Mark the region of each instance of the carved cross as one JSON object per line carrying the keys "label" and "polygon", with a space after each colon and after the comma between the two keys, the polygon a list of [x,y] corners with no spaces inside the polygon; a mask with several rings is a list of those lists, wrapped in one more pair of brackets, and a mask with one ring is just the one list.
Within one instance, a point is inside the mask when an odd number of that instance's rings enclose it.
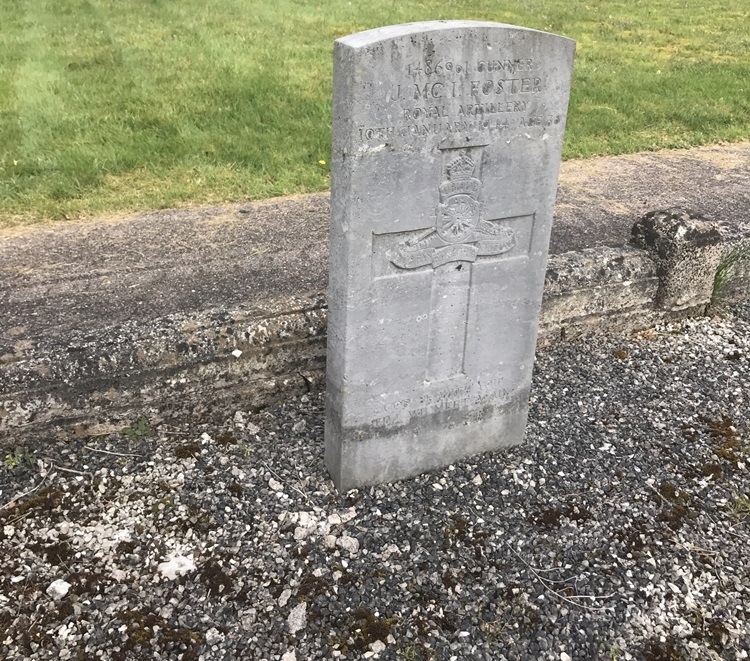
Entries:
{"label": "carved cross", "polygon": [[433,227],[401,234],[405,237],[395,248],[386,252],[385,258],[400,270],[407,272],[429,268],[433,270],[431,296],[426,380],[431,382],[449,379],[463,373],[467,339],[473,267],[474,262],[501,258],[516,246],[515,232],[504,223],[513,220],[533,222],[533,214],[503,218],[487,219],[482,218],[481,180],[474,176],[479,158],[474,150],[474,159],[468,150],[451,149],[444,152],[446,178],[439,186],[440,198]]}

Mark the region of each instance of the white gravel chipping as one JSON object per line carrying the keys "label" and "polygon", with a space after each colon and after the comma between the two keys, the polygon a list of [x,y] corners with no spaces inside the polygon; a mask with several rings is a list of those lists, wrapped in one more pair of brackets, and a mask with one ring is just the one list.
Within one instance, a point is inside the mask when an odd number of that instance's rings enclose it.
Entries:
{"label": "white gravel chipping", "polygon": [[196,570],[192,555],[184,556],[180,552],[175,552],[168,555],[162,563],[158,565],[158,571],[164,577],[170,580],[174,580],[178,577]]}
{"label": "white gravel chipping", "polygon": [[68,592],[71,586],[70,584],[65,581],[61,579],[57,579],[50,584],[46,590],[46,594],[56,600],[62,599]]}
{"label": "white gravel chipping", "polygon": [[15,461],[0,462],[0,659],[247,659],[273,661],[340,659],[543,661],[691,661],[748,659],[750,636],[750,305],[736,306],[733,318],[689,320],[628,337],[602,337],[555,346],[538,353],[526,442],[520,447],[478,457],[408,481],[337,495],[323,465],[323,395],[317,391],[262,411],[212,411],[222,423],[176,418],[171,410],[138,412],[151,423],[139,432],[61,442],[42,437]]}
{"label": "white gravel chipping", "polygon": [[306,618],[307,602],[300,602],[291,611],[287,619],[290,633],[293,635],[299,631],[304,629],[306,625]]}

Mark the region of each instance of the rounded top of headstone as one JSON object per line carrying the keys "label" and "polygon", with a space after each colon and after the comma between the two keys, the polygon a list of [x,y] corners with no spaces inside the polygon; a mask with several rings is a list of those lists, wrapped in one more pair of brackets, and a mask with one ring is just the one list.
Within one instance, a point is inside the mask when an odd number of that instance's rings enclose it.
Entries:
{"label": "rounded top of headstone", "polygon": [[453,20],[440,20],[436,21],[430,21],[407,23],[371,29],[337,39],[336,43],[353,48],[359,48],[368,46],[384,40],[431,32],[463,29],[486,30],[507,30],[531,33],[547,38],[564,40],[574,43],[572,39],[558,35],[530,28],[500,23],[485,21]]}

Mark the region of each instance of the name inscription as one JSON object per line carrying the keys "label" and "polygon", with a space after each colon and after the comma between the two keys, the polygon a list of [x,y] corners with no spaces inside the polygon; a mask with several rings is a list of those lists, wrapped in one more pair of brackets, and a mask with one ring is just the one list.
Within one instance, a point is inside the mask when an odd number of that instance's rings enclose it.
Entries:
{"label": "name inscription", "polygon": [[[475,80],[470,81],[469,91],[471,96],[479,98],[495,95],[510,95],[540,93],[542,89],[542,79],[538,77],[529,78],[510,78]],[[454,81],[450,84],[439,82],[420,84],[412,84],[407,86],[397,85],[386,93],[386,101],[395,101],[408,100],[417,101],[460,97],[465,89],[459,82]]]}
{"label": "name inscription", "polygon": [[482,132],[501,132],[551,126],[560,122],[560,116],[547,113],[543,104],[535,100],[546,90],[546,77],[536,71],[537,65],[531,58],[514,58],[457,62],[432,58],[421,62],[408,63],[405,68],[407,80],[395,83],[384,92],[381,115],[389,121],[381,126],[358,126],[358,136],[361,143],[384,142],[395,139]]}

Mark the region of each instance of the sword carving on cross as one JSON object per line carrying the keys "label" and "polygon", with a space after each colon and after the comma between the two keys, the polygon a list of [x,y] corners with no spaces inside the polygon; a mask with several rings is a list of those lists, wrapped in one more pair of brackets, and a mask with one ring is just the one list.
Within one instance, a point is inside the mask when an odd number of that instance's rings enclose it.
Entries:
{"label": "sword carving on cross", "polygon": [[431,294],[427,370],[425,380],[430,382],[446,380],[463,373],[471,298],[472,265],[480,258],[490,258],[511,251],[516,244],[516,234],[510,227],[498,223],[505,218],[483,219],[482,182],[478,170],[481,165],[481,146],[470,148],[449,148],[444,150],[444,179],[439,186],[439,196],[434,225],[403,241],[386,253],[386,258],[398,269],[406,271],[433,267]]}

